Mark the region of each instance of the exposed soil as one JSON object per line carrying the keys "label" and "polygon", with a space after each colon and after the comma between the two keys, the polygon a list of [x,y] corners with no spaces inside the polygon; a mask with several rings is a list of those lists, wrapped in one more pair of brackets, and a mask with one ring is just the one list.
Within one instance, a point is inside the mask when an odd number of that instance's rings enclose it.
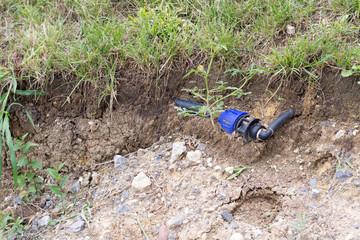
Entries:
{"label": "exposed soil", "polygon": [[[67,162],[63,174],[70,174],[68,190],[73,182],[81,181],[81,189],[75,209],[79,211],[88,200],[94,205],[90,226],[78,233],[72,233],[67,230],[74,220],[67,220],[52,228],[43,229],[35,235],[40,238],[55,239],[145,239],[137,220],[139,220],[150,239],[156,239],[158,234],[155,229],[176,216],[185,216],[185,221],[177,227],[168,225],[175,239],[360,239],[360,220],[356,210],[359,206],[360,190],[353,180],[359,180],[360,152],[360,86],[355,77],[342,79],[339,73],[326,71],[316,87],[300,81],[293,81],[286,89],[282,89],[273,96],[265,90],[268,84],[267,79],[260,79],[249,84],[246,90],[253,93],[240,99],[231,99],[225,109],[234,108],[244,111],[268,124],[282,112],[291,107],[296,108],[296,117],[279,129],[271,139],[264,143],[245,142],[243,138],[227,134],[218,129],[214,129],[207,118],[186,118],[177,114],[173,107],[172,97],[191,98],[180,89],[202,84],[198,78],[182,80],[184,73],[178,72],[168,76],[163,92],[155,92],[156,87],[141,86],[144,75],[125,72],[119,75],[120,86],[117,90],[117,102],[111,110],[106,102],[98,103],[97,90],[92,90],[86,85],[82,86],[68,98],[63,94],[74,86],[63,84],[60,78],[49,85],[48,94],[35,103],[24,103],[34,119],[36,127],[35,132],[26,120],[26,114],[18,108],[12,123],[16,137],[31,131],[31,141],[40,145],[30,153],[30,158],[41,161],[44,168]],[[18,215],[31,219],[36,212],[39,217],[50,214],[53,220],[61,216],[53,210],[38,207],[27,210],[27,205],[14,205],[12,197],[0,204],[0,210],[15,208]],[[130,185],[138,172],[144,172],[152,181],[151,187],[139,192]],[[127,155],[129,160],[126,171],[116,171],[112,164],[99,164],[113,159],[114,155]],[[353,176],[342,182],[334,177],[338,159],[347,159],[351,164],[343,163],[342,167],[352,172]],[[185,141],[187,150],[175,163],[170,163],[172,143]],[[249,166],[254,167],[232,180],[225,180],[229,176],[218,168]],[[207,148],[201,151],[201,161],[195,164],[186,164],[186,153],[195,150],[200,143]],[[3,191],[0,198],[10,196],[10,180],[1,182]],[[224,209],[230,212],[237,227],[224,220],[220,214]],[[123,214],[118,213],[119,204],[129,206],[130,211]],[[225,78],[218,69],[211,80]],[[306,217],[305,226],[298,231],[292,225],[300,224]],[[123,199],[121,194],[125,189],[130,197]],[[276,92],[276,83],[269,85],[271,91]],[[316,179],[315,185],[309,185],[310,179]],[[10,179],[10,171],[6,171],[5,178]],[[98,174],[95,181],[94,172]],[[298,214],[305,216],[302,220]]]}

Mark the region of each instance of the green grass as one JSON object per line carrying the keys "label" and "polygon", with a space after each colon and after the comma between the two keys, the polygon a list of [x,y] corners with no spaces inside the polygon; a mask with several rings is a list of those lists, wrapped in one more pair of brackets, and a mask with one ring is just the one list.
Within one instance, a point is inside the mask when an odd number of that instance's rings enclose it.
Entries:
{"label": "green grass", "polygon": [[[116,100],[117,84],[114,73],[126,63],[132,63],[148,73],[151,79],[145,79],[159,89],[162,85],[161,77],[165,72],[174,69],[177,62],[183,62],[201,53],[209,59],[213,49],[218,48],[216,59],[228,69],[235,67],[244,72],[254,64],[268,74],[285,79],[316,79],[319,71],[328,66],[340,69],[350,69],[357,61],[360,52],[358,35],[360,0],[330,0],[321,2],[313,0],[258,0],[236,1],[229,0],[207,1],[203,0],[141,1],[120,1],[116,3],[109,0],[57,1],[29,0],[18,1],[12,0],[4,0],[0,9],[1,24],[0,29],[0,63],[2,68],[9,69],[13,64],[18,77],[25,77],[31,88],[42,88],[60,74],[77,83],[76,88],[83,82],[89,82],[99,89],[99,101],[109,95],[113,105]],[[287,34],[286,29],[287,24],[295,27],[295,34]]]}

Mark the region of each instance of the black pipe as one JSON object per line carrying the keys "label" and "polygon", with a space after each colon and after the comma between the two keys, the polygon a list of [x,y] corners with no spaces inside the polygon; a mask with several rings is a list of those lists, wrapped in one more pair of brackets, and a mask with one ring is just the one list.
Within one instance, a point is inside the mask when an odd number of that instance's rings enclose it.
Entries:
{"label": "black pipe", "polygon": [[194,112],[198,112],[200,108],[201,107],[205,105],[196,102],[185,99],[179,98],[178,98],[173,99],[173,100],[177,106],[190,110]]}
{"label": "black pipe", "polygon": [[277,129],[283,125],[286,121],[294,117],[295,115],[295,110],[293,109],[289,109],[280,115],[277,119],[272,122],[267,130],[263,129],[265,128],[253,127],[250,131],[250,135],[254,140],[263,141],[264,141],[271,137]]}

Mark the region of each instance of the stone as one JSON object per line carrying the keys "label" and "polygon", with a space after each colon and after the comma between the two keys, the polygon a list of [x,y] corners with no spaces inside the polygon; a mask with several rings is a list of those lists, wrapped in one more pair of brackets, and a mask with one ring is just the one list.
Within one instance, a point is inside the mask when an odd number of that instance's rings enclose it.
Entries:
{"label": "stone", "polygon": [[183,216],[178,216],[174,217],[171,219],[167,221],[167,226],[170,228],[174,228],[178,226],[182,225],[185,220],[185,217]]}
{"label": "stone", "polygon": [[354,184],[356,187],[360,187],[360,181],[356,180],[354,180]]}
{"label": "stone", "polygon": [[226,210],[221,212],[221,216],[229,223],[231,223],[232,219],[232,215],[231,214],[229,211]]}
{"label": "stone", "polygon": [[177,161],[181,154],[183,154],[186,150],[185,142],[181,141],[183,142],[178,142],[174,143],[172,147],[172,151],[170,160],[170,164],[175,163],[173,162]]}
{"label": "stone", "polygon": [[335,174],[335,178],[341,180],[339,181],[343,182],[347,179],[353,176],[352,172],[347,169],[344,170],[344,171],[340,169],[337,169]]}
{"label": "stone", "polygon": [[80,218],[81,219],[79,219],[70,226],[69,229],[70,232],[79,232],[83,230],[84,230],[85,226],[85,222],[84,220]]}
{"label": "stone", "polygon": [[118,209],[117,211],[122,215],[123,215],[127,212],[131,211],[131,209],[126,205],[121,205]]}
{"label": "stone", "polygon": [[290,25],[289,23],[286,27],[286,32],[290,35],[296,34],[295,33],[295,27]]}
{"label": "stone", "polygon": [[113,159],[114,161],[114,166],[117,171],[124,171],[128,168],[127,163],[128,163],[128,159],[127,158],[120,155],[115,155]]}
{"label": "stone", "polygon": [[320,190],[316,189],[312,189],[312,195],[316,197],[320,195]]}
{"label": "stone", "polygon": [[318,181],[314,178],[311,178],[308,183],[312,189],[313,188],[316,186],[317,182]]}
{"label": "stone", "polygon": [[129,198],[129,194],[128,191],[124,190],[121,194],[121,198],[122,202],[128,199]]}
{"label": "stone", "polygon": [[18,196],[14,198],[14,202],[17,204],[21,205],[22,203],[22,197],[20,196]]}
{"label": "stone", "polygon": [[222,194],[218,194],[217,197],[219,200],[224,200],[227,198]]}
{"label": "stone", "polygon": [[51,217],[49,216],[45,216],[41,218],[38,220],[38,227],[41,228],[47,226],[47,225],[51,219]]}
{"label": "stone", "polygon": [[80,190],[80,182],[78,181],[74,183],[70,188],[71,192],[76,193],[80,192],[81,188]]}
{"label": "stone", "polygon": [[132,183],[132,187],[133,187],[138,190],[143,190],[151,186],[151,182],[150,178],[147,177],[145,173],[141,172],[133,179]]}
{"label": "stone", "polygon": [[200,144],[197,146],[197,150],[204,151],[206,150],[206,146],[201,144]]}
{"label": "stone", "polygon": [[100,176],[97,172],[92,172],[91,176],[92,176],[91,184],[95,186],[99,184]]}
{"label": "stone", "polygon": [[85,187],[89,185],[90,181],[91,173],[89,172],[87,172],[84,176],[80,182],[82,187]]}
{"label": "stone", "polygon": [[231,222],[230,225],[230,227],[234,229],[238,229],[239,227],[237,223],[233,222]]}
{"label": "stone", "polygon": [[199,150],[195,150],[197,151],[189,151],[186,156],[186,158],[192,165],[197,164],[199,164],[201,162],[201,158],[202,152]]}
{"label": "stone", "polygon": [[238,233],[233,233],[229,239],[230,240],[244,240],[244,238],[242,234]]}
{"label": "stone", "polygon": [[345,130],[339,130],[335,135],[333,138],[335,140],[337,140],[345,136],[346,132]]}

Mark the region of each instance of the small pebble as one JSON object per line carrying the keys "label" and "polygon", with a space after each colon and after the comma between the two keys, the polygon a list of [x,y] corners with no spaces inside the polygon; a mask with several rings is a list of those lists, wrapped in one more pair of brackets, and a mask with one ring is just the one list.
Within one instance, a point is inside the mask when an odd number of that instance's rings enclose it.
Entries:
{"label": "small pebble", "polygon": [[233,222],[231,222],[230,225],[230,227],[234,229],[238,229],[239,227],[237,223]]}
{"label": "small pebble", "polygon": [[206,146],[201,144],[200,144],[197,146],[197,150],[204,151],[206,150]]}
{"label": "small pebble", "polygon": [[225,200],[226,198],[224,195],[220,194],[216,197],[220,200]]}
{"label": "small pebble", "polygon": [[316,197],[320,195],[320,190],[316,189],[312,189],[312,195]]}
{"label": "small pebble", "polygon": [[183,216],[177,216],[175,217],[174,217],[171,219],[167,221],[167,225],[169,228],[176,227],[182,225],[185,220],[185,217]]}
{"label": "small pebble", "polygon": [[308,183],[312,189],[313,188],[316,186],[317,182],[318,181],[314,178],[311,178]]}
{"label": "small pebble", "polygon": [[74,193],[78,193],[80,190],[80,182],[78,181],[76,182],[71,186],[70,190]]}
{"label": "small pebble", "polygon": [[47,225],[51,219],[51,217],[49,216],[45,216],[41,218],[38,220],[38,227],[41,228],[47,226]]}
{"label": "small pebble", "polygon": [[69,229],[70,232],[78,232],[82,231],[85,227],[85,221],[81,219],[79,219],[70,226]]}
{"label": "small pebble", "polygon": [[221,212],[221,216],[228,222],[231,223],[232,219],[232,216],[230,212],[226,210]]}
{"label": "small pebble", "polygon": [[343,182],[347,179],[353,176],[352,172],[347,169],[344,170],[346,171],[340,170],[342,169],[337,169],[335,174],[335,178],[341,180],[339,181]]}
{"label": "small pebble", "polygon": [[117,211],[122,215],[123,215],[127,212],[131,211],[131,210],[128,206],[124,205],[121,205]]}
{"label": "small pebble", "polygon": [[354,180],[354,184],[356,187],[360,187],[360,181],[356,180]]}
{"label": "small pebble", "polygon": [[222,186],[224,188],[226,188],[228,185],[229,184],[223,183]]}

